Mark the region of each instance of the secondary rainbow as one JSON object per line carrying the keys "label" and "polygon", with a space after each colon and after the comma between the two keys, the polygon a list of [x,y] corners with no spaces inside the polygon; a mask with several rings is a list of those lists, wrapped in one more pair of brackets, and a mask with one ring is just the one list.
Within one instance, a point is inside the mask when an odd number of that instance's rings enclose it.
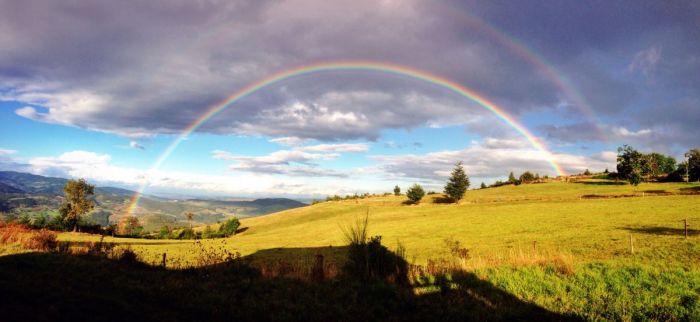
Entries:
{"label": "secondary rainbow", "polygon": [[518,56],[536,68],[536,70],[562,91],[573,104],[575,108],[582,112],[590,124],[596,131],[598,138],[607,142],[607,137],[600,127],[598,119],[595,114],[593,109],[588,101],[565,75],[557,70],[552,64],[547,62],[542,56],[524,43],[506,32],[497,28],[492,24],[488,23],[481,18],[467,11],[451,7],[444,11],[447,14],[452,15],[459,19],[467,25],[494,40],[514,54]]}
{"label": "secondary rainbow", "polygon": [[[149,169],[149,173],[156,171],[184,139],[208,120],[239,100],[272,84],[292,78],[313,73],[348,71],[363,71],[402,76],[420,80],[448,89],[474,102],[490,111],[523,136],[535,148],[545,155],[557,175],[565,175],[565,173],[555,161],[553,155],[540,140],[498,106],[472,89],[448,79],[419,69],[390,63],[370,61],[333,61],[306,65],[282,71],[252,83],[235,92],[210,108],[181,132],[177,137],[164,151]],[[127,215],[132,214],[136,208],[141,197],[148,183],[147,177],[132,198],[127,210]]]}

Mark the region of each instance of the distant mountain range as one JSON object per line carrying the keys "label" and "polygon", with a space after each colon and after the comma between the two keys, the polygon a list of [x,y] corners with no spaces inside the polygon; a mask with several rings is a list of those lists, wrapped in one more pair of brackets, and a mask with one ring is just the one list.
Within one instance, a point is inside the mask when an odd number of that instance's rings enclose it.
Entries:
{"label": "distant mountain range", "polygon": [[[306,206],[306,204],[295,200],[284,198],[266,198],[240,201],[200,199],[172,199],[149,196],[143,196],[134,214],[139,218],[147,230],[157,229],[164,225],[175,227],[189,225],[184,214],[191,211],[194,215],[194,225],[203,225],[217,222],[232,216],[236,216],[240,218],[258,216],[293,208]],[[55,214],[63,201],[63,187],[68,180],[64,178],[48,177],[26,173],[7,171],[0,171],[0,212],[12,212],[24,214],[46,213]],[[95,222],[105,225],[111,222],[116,222],[125,213],[131,198],[136,193],[130,190],[112,187],[95,187],[95,210],[89,215]]]}
{"label": "distant mountain range", "polygon": [[[68,179],[53,177],[48,177],[26,173],[9,171],[0,171],[0,192],[7,192],[12,193],[13,191],[5,191],[2,187],[8,187],[8,189],[13,189],[15,193],[44,194],[63,195],[63,188]],[[127,196],[132,195],[136,192],[130,190],[112,187],[96,187],[96,194],[103,194],[120,195]]]}

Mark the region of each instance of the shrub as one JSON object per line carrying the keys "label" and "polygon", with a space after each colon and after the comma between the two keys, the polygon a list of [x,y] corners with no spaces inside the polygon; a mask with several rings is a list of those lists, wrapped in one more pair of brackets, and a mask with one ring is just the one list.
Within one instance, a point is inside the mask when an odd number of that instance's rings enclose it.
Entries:
{"label": "shrub", "polygon": [[531,172],[527,171],[523,172],[525,173],[522,173],[518,181],[519,181],[526,184],[535,181],[535,177]]}
{"label": "shrub", "polygon": [[424,197],[425,193],[425,192],[422,187],[418,184],[414,184],[407,190],[406,194],[408,198],[411,202],[416,204],[420,202],[420,200]]}
{"label": "shrub", "polygon": [[408,285],[408,280],[407,276],[408,269],[408,265],[404,258],[395,254],[381,244],[381,236],[374,236],[362,243],[350,243],[348,250],[348,258],[342,270],[345,278],[357,279],[362,281],[381,280],[395,283],[401,285]]}
{"label": "shrub", "polygon": [[221,225],[219,228],[219,232],[224,236],[226,237],[234,235],[239,227],[240,227],[240,222],[236,217],[229,219],[223,223]]}
{"label": "shrub", "polygon": [[4,244],[9,243],[19,242],[25,234],[31,233],[31,229],[23,225],[17,224],[8,224],[0,226],[0,243]]}
{"label": "shrub", "polygon": [[56,249],[57,245],[57,234],[49,230],[44,229],[32,234],[30,238],[22,242],[23,246],[28,249],[41,250],[47,251]]}
{"label": "shrub", "polygon": [[119,261],[123,263],[130,264],[139,264],[141,263],[138,258],[137,254],[130,248],[127,248],[122,250],[122,252],[118,255],[116,259]]}
{"label": "shrub", "polygon": [[395,196],[399,196],[401,193],[400,194],[401,190],[400,187],[397,185],[395,186],[393,191]]}
{"label": "shrub", "polygon": [[171,230],[169,226],[165,225],[166,226],[162,226],[159,232],[159,238],[164,239],[165,239],[169,238],[171,234]]}
{"label": "shrub", "polygon": [[181,230],[174,234],[174,238],[177,239],[196,239],[197,235],[192,228],[186,228]]}

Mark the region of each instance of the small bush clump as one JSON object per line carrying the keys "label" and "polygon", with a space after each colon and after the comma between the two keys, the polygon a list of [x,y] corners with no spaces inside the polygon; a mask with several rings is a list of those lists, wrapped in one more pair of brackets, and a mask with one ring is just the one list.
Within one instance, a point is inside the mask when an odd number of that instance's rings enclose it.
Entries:
{"label": "small bush clump", "polygon": [[415,204],[419,203],[421,199],[425,196],[425,192],[422,187],[418,184],[415,184],[409,188],[406,193],[407,198],[408,197],[409,201]]}
{"label": "small bush clump", "polygon": [[56,249],[57,245],[57,234],[49,230],[43,229],[34,233],[27,239],[23,240],[22,244],[25,248],[29,249],[47,251]]}
{"label": "small bush clump", "polygon": [[223,223],[221,225],[219,228],[219,232],[225,237],[231,236],[235,234],[237,230],[240,226],[240,222],[236,217],[229,219]]}

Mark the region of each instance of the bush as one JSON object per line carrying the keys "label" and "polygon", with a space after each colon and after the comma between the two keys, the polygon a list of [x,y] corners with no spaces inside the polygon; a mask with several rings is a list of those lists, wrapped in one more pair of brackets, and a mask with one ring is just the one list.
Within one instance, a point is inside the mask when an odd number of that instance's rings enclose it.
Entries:
{"label": "bush", "polygon": [[171,233],[171,230],[169,226],[165,225],[166,226],[162,226],[159,232],[159,233],[158,237],[162,239],[166,239],[170,237]]}
{"label": "bush", "polygon": [[174,234],[174,239],[197,239],[197,235],[192,228],[186,228],[179,231]]}
{"label": "bush", "polygon": [[420,202],[421,199],[425,196],[425,192],[422,187],[418,184],[414,184],[407,190],[406,194],[408,198],[411,202],[416,204]]}
{"label": "bush", "polygon": [[30,238],[22,242],[24,247],[30,249],[47,251],[56,249],[57,245],[57,234],[49,230],[44,229],[32,234]]}
{"label": "bush", "polygon": [[224,234],[222,235],[226,237],[234,235],[239,227],[240,227],[240,222],[236,217],[229,219],[220,225],[219,229],[219,233]]}
{"label": "bush", "polygon": [[381,244],[381,236],[376,236],[368,238],[368,215],[363,218],[358,218],[353,226],[342,230],[348,243],[348,258],[342,269],[344,277],[361,281],[382,280],[395,283],[401,285],[408,285],[408,264],[403,257],[405,251],[400,245],[396,254],[392,252]]}
{"label": "bush", "polygon": [[[518,181],[526,184],[535,181],[535,177],[531,172],[527,171],[525,171],[525,172],[521,174]],[[517,186],[517,183],[516,184]]]}

